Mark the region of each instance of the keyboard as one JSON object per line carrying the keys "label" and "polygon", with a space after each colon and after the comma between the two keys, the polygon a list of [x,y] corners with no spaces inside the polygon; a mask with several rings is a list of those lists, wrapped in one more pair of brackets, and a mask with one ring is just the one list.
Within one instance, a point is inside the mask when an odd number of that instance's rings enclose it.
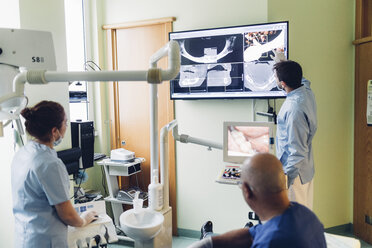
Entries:
{"label": "keyboard", "polygon": [[94,161],[96,161],[102,159],[106,157],[106,155],[102,153],[94,153]]}

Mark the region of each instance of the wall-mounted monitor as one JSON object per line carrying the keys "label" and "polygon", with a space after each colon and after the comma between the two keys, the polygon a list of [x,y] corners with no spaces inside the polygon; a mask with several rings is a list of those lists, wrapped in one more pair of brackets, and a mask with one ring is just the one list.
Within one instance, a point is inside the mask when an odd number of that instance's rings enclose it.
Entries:
{"label": "wall-mounted monitor", "polygon": [[223,161],[233,163],[238,163],[242,164],[246,159],[253,156],[254,154],[262,152],[268,152],[274,154],[274,130],[275,126],[274,123],[268,122],[224,122],[223,129]]}
{"label": "wall-mounted monitor", "polygon": [[171,91],[171,99],[208,99],[231,98],[280,98],[286,96],[284,91],[277,89],[273,68],[274,62],[271,57],[273,49],[279,49],[283,51],[288,59],[288,22],[277,22],[275,23],[270,23],[230,27],[187,31],[175,32],[171,32],[169,35],[170,40],[175,40],[180,44],[181,61],[180,74],[170,83]]}

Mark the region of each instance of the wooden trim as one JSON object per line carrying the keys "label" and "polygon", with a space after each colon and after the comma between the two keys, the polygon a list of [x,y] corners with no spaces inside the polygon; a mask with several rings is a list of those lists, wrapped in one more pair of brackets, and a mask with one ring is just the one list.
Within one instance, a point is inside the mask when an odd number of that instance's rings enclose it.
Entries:
{"label": "wooden trim", "polygon": [[[115,102],[114,97],[110,97],[108,98],[109,104],[110,124],[110,149],[114,149],[116,146],[116,138],[117,136],[115,130],[115,123],[113,118],[111,117],[115,116]],[[107,48],[106,46],[107,60],[107,65],[110,70],[113,70],[114,66],[114,59],[113,57],[115,56],[113,50],[113,30],[106,30]],[[109,96],[114,96],[114,85],[111,81],[108,85]]]}
{"label": "wooden trim", "polygon": [[[362,23],[363,13],[362,9],[363,5],[362,1],[364,0],[356,0],[356,13],[355,30],[355,37],[358,41],[361,37],[362,39]],[[354,42],[353,43],[354,45]]]}
{"label": "wooden trim", "polygon": [[121,29],[137,27],[142,26],[146,26],[159,24],[168,23],[174,22],[176,19],[176,17],[166,17],[164,18],[154,19],[138,21],[122,23],[116,24],[112,24],[104,25],[103,24],[102,29],[106,30],[109,29]]}
{"label": "wooden trim", "polygon": [[[115,149],[121,147],[120,144],[120,138],[119,140],[120,134],[120,128],[118,128],[120,123],[119,111],[118,110],[119,102],[118,83],[119,82],[113,82],[114,103],[114,107],[115,125]],[[117,37],[116,30],[112,30],[112,44],[111,42],[113,52],[112,59],[113,66],[112,70],[118,70],[117,48]]]}
{"label": "wooden trim", "polygon": [[354,45],[359,45],[365,43],[372,42],[372,36],[368,36],[370,37],[367,37],[355,40],[351,43]]}

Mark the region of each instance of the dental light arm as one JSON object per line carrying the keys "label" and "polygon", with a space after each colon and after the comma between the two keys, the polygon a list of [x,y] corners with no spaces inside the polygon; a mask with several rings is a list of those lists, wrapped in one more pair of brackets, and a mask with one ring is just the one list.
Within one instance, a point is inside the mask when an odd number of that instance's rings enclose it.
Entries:
{"label": "dental light arm", "polygon": [[219,143],[206,140],[197,138],[184,134],[179,135],[178,132],[178,126],[174,126],[173,131],[173,135],[174,139],[181,142],[182,143],[192,143],[208,147],[208,149],[214,148],[223,150],[223,145]]}
{"label": "dental light arm", "polygon": [[[150,83],[151,101],[151,120],[153,123],[157,122],[157,108],[157,88],[156,84],[160,84],[163,80],[171,80],[179,73],[180,63],[179,44],[175,41],[171,41],[154,54],[151,58],[150,63],[150,69],[146,71],[93,71],[69,72],[47,71],[50,70],[55,70],[55,62],[54,49],[51,34],[48,32],[26,30],[6,29],[0,29],[0,35],[2,38],[2,43],[0,43],[0,80],[4,74],[8,80],[1,80],[0,85],[0,136],[2,132],[3,121],[7,121],[18,118],[20,112],[27,104],[26,97],[24,94],[24,86],[27,81],[30,84],[46,84],[50,82],[85,81],[146,81]],[[157,68],[157,61],[168,55],[168,68],[164,70]],[[157,130],[156,125],[149,131],[155,135],[157,141]],[[27,68],[16,74],[14,68],[22,68]],[[157,152],[157,147],[156,142],[152,142],[155,148]],[[13,87],[9,86],[13,80]],[[18,46],[22,47],[17,51]]]}
{"label": "dental light arm", "polygon": [[223,150],[222,144],[188,136],[184,134],[178,135],[178,125],[177,120],[174,120],[162,127],[160,134],[160,163],[161,171],[160,169],[161,175],[160,182],[163,186],[163,208],[166,209],[169,207],[169,170],[168,149],[168,131],[172,131],[174,139],[183,143],[192,143],[208,147],[208,149],[214,148]]}
{"label": "dental light arm", "polygon": [[[178,43],[174,41],[171,41],[163,47],[150,58],[151,69],[144,71],[92,71],[70,72],[63,72],[39,70],[30,70],[19,73],[15,78],[13,82],[13,90],[18,95],[23,95],[24,91],[24,84],[27,82],[31,84],[45,84],[51,82],[84,81],[146,81],[152,84],[159,84],[163,81],[171,80],[178,74],[180,66],[180,59]],[[159,60],[168,54],[168,69],[164,70],[156,68],[157,62]]]}

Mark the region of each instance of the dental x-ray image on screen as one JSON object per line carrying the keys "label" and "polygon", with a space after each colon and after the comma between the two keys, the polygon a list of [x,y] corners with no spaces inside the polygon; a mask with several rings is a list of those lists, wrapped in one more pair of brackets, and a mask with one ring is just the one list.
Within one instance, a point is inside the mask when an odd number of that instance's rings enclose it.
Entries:
{"label": "dental x-ray image on screen", "polygon": [[288,22],[281,22],[252,25],[201,30],[174,32],[170,33],[170,39],[178,42],[180,46],[181,62],[180,74],[171,82],[171,99],[198,99],[231,98],[272,98],[285,97],[285,92],[279,89],[277,90],[273,69],[274,62],[271,58],[274,49],[283,50],[287,57],[288,45]]}

